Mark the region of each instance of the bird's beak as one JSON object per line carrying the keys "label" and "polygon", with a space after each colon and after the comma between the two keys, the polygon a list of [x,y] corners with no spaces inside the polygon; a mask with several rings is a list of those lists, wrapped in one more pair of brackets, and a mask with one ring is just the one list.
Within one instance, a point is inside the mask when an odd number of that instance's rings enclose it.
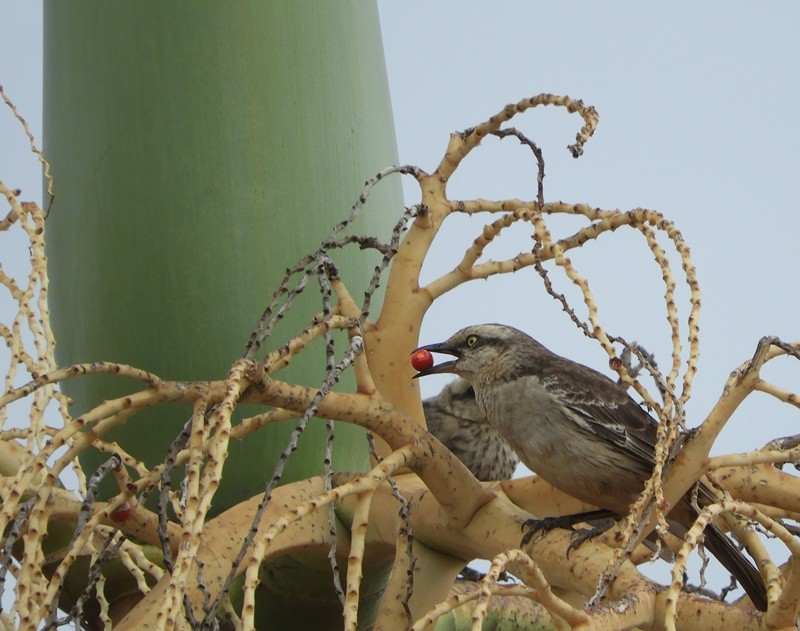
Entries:
{"label": "bird's beak", "polygon": [[[433,374],[446,373],[454,373],[453,369],[458,359],[439,364],[418,372],[411,378],[417,378]],[[451,355],[460,358],[460,351],[448,346],[444,343],[438,343],[420,347],[415,350],[426,350],[432,353],[441,353]]]}

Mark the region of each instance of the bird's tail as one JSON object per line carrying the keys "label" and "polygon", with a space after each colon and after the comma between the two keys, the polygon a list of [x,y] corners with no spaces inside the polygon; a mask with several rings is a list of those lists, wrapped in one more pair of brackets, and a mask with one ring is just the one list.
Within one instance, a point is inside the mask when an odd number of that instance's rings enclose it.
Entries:
{"label": "bird's tail", "polygon": [[745,591],[755,606],[760,611],[767,611],[767,600],[765,583],[757,569],[715,525],[709,524],[705,531],[705,538],[704,545],[736,579]]}

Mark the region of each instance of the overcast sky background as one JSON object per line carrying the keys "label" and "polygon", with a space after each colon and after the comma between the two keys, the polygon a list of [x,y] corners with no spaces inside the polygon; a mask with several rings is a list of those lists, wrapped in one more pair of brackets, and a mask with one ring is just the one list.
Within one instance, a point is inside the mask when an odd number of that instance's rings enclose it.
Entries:
{"label": "overcast sky background", "polygon": [[[692,251],[702,292],[700,368],[688,410],[691,425],[699,422],[715,402],[730,371],[751,356],[761,335],[777,335],[788,341],[800,339],[798,285],[800,223],[796,192],[800,74],[797,70],[800,5],[795,2],[702,4],[431,1],[380,2],[380,12],[400,160],[431,171],[442,157],[450,133],[480,123],[508,103],[546,91],[582,99],[598,109],[601,123],[578,161],[565,151],[582,123],[580,117],[552,108],[536,109],[513,121],[544,149],[547,168],[545,199],[581,202],[608,209],[652,208],[675,222]],[[530,268],[511,277],[471,283],[436,302],[423,326],[421,343],[440,341],[465,324],[496,321],[519,326],[557,352],[609,373],[606,357],[595,341],[585,339],[543,290],[538,276]],[[579,271],[591,282],[606,331],[642,343],[667,367],[671,345],[664,313],[660,273],[639,233],[624,229],[570,255]],[[0,42],[0,82],[25,116],[41,144],[41,3],[2,3],[7,24]],[[535,197],[535,162],[515,141],[490,139],[467,159],[447,190],[453,199]],[[715,453],[758,447],[771,438],[797,432],[797,412],[757,394],[744,404],[722,436]],[[40,171],[16,122],[5,108],[0,113],[0,180],[25,191],[25,198],[41,200]],[[428,279],[453,267],[489,216],[451,219],[424,270]],[[525,228],[511,231],[486,251],[490,258],[509,258],[533,245]],[[12,274],[26,270],[27,252],[24,241],[12,247],[6,234],[0,240],[3,270]],[[797,392],[800,373],[797,363],[781,359],[764,374],[779,385]],[[582,223],[554,218],[550,226],[555,237],[570,235]],[[557,289],[577,298],[561,272],[550,271]],[[660,239],[681,283],[679,259],[666,238]],[[683,334],[689,307],[685,288],[678,296]],[[434,394],[446,380],[427,379],[424,394]],[[411,181],[406,187],[407,204],[419,198]],[[8,322],[6,295],[0,297],[3,322]]]}

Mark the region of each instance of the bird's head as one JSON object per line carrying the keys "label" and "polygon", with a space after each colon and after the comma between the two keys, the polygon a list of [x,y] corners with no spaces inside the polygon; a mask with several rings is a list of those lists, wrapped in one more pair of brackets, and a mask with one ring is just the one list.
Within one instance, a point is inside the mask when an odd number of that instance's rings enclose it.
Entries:
{"label": "bird's head", "polygon": [[474,384],[483,378],[500,379],[513,378],[519,368],[520,352],[534,344],[539,345],[526,334],[512,327],[498,324],[483,324],[465,327],[443,342],[420,347],[416,350],[426,350],[432,353],[440,353],[452,355],[456,359],[438,364],[417,373],[413,378],[442,373],[454,373]]}

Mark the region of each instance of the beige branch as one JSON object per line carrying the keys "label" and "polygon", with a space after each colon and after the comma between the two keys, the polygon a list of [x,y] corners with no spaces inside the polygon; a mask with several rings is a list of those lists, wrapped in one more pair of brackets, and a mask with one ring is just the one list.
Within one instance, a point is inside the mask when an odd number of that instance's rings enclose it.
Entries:
{"label": "beige branch", "polygon": [[800,407],[800,398],[797,394],[784,389],[763,380],[759,378],[754,385],[754,389],[758,391],[763,392],[772,396],[785,403],[787,403],[796,407]]}
{"label": "beige branch", "polygon": [[800,447],[795,449],[783,451],[773,450],[760,450],[739,454],[732,454],[713,457],[708,460],[704,469],[706,472],[723,467],[741,467],[769,463],[784,463],[800,461]]}

